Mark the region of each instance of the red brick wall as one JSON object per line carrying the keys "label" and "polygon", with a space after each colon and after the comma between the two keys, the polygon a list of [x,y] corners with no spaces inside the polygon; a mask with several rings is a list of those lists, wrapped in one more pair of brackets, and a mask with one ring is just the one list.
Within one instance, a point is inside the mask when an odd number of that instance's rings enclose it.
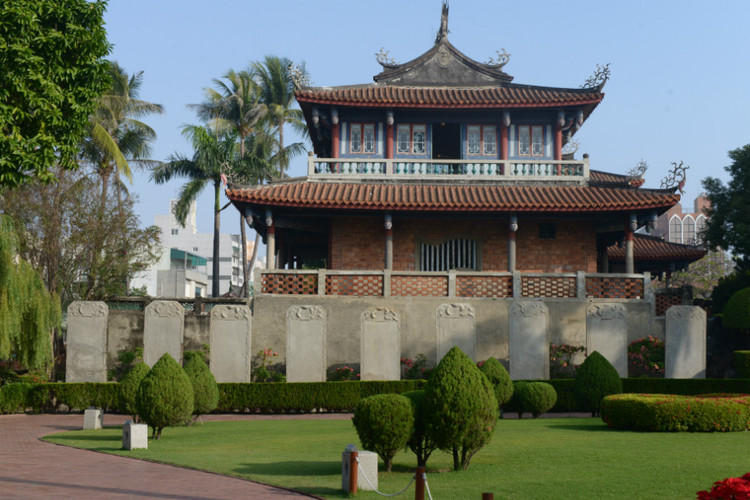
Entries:
{"label": "red brick wall", "polygon": [[[418,240],[435,241],[456,237],[476,238],[480,247],[482,271],[507,271],[507,239],[508,223],[506,218],[461,220],[457,219],[401,218],[393,216],[394,271],[416,271],[416,252]],[[553,240],[539,240],[539,222],[521,219],[517,236],[517,270],[529,272],[571,272],[582,270],[596,273],[596,242],[593,223],[557,220],[557,237]],[[382,217],[343,217],[331,219],[331,270],[363,270],[384,269],[385,233]]]}

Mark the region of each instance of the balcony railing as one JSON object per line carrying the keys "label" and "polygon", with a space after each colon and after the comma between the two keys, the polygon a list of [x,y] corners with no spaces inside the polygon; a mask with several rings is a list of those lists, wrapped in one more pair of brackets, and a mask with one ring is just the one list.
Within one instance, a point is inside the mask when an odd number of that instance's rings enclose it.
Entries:
{"label": "balcony railing", "polygon": [[263,270],[257,273],[258,280],[254,289],[262,295],[354,296],[411,297],[506,298],[562,298],[577,299],[600,298],[625,299],[645,299],[651,289],[650,274],[615,274],[573,273],[467,272],[457,271],[437,272],[384,271],[282,270]]}
{"label": "balcony railing", "polygon": [[384,159],[320,158],[308,157],[308,176],[320,178],[408,178],[431,179],[511,180],[540,181],[583,181],[589,179],[589,161],[587,157],[582,160],[484,160],[463,159],[448,160]]}

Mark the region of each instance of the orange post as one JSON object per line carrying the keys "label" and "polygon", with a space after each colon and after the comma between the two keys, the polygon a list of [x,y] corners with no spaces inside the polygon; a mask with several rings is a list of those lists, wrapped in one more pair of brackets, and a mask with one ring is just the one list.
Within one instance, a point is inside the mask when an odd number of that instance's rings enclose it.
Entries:
{"label": "orange post", "polygon": [[353,450],[350,454],[349,484],[349,494],[356,494],[358,487],[358,452]]}
{"label": "orange post", "polygon": [[419,467],[416,469],[415,488],[415,500],[424,500],[425,496],[425,480],[424,482],[425,467]]}

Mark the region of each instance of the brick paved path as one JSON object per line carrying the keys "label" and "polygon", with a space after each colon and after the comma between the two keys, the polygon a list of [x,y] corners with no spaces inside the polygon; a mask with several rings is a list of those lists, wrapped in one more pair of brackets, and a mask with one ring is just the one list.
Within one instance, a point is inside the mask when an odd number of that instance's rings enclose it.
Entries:
{"label": "brick paved path", "polygon": [[[41,441],[40,437],[51,433],[82,428],[83,415],[0,415],[0,499],[43,499],[74,498],[79,500],[94,499],[149,499],[228,500],[243,499],[262,500],[311,498],[306,495],[230,477],[55,445]],[[128,417],[120,415],[105,415],[104,425],[122,424]],[[270,418],[258,416],[207,416],[204,420]],[[347,416],[321,415],[304,418],[351,418]]]}

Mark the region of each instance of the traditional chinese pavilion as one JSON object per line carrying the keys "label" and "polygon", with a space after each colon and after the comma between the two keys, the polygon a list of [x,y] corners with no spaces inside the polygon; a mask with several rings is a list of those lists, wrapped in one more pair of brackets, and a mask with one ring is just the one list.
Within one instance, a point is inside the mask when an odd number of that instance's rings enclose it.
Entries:
{"label": "traditional chinese pavilion", "polygon": [[363,378],[398,378],[398,358],[423,353],[434,362],[454,344],[478,360],[493,356],[509,362],[512,377],[548,377],[548,343],[571,343],[603,351],[627,371],[626,342],[645,334],[664,335],[664,320],[657,320],[649,268],[635,270],[634,233],[680,201],[675,188],[643,189],[642,172],[619,174],[590,169],[588,154],[576,159],[568,144],[602,100],[609,68],[601,68],[579,89],[518,84],[504,69],[510,57],[504,50],[484,64],[461,52],[448,41],[448,9],[444,4],[440,27],[432,48],[411,61],[398,65],[383,51],[377,56],[383,70],[373,77],[374,83],[333,87],[313,87],[300,80],[295,95],[308,124],[313,145],[306,176],[250,187],[230,186],[226,194],[262,236],[267,248],[267,268],[257,273],[253,304],[253,344],[284,346],[288,380],[316,380],[336,363],[360,364]]}

